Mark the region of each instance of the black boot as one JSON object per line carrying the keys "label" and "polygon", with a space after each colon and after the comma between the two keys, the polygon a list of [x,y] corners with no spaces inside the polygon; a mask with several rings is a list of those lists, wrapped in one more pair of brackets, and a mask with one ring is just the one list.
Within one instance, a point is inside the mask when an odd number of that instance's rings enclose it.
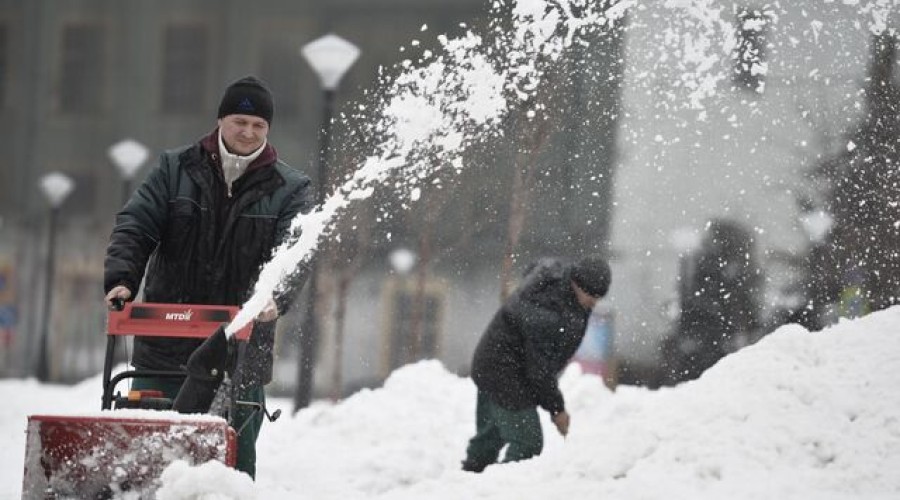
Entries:
{"label": "black boot", "polygon": [[480,473],[486,468],[487,464],[484,464],[467,459],[461,462],[462,470],[467,472]]}

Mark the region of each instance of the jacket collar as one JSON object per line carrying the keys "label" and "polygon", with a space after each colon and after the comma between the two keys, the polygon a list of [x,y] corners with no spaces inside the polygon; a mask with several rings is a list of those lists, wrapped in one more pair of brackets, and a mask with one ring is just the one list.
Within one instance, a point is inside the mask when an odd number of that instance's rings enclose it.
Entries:
{"label": "jacket collar", "polygon": [[[222,164],[219,152],[218,140],[219,132],[219,128],[217,127],[200,140],[201,147],[221,170]],[[274,147],[267,141],[263,150],[257,158],[248,165],[245,173],[264,167],[272,165],[277,161],[277,153]]]}

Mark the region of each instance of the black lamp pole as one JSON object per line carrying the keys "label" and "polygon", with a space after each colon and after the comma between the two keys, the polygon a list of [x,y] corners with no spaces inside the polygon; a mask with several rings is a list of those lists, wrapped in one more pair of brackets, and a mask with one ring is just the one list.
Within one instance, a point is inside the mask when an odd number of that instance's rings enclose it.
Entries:
{"label": "black lamp pole", "polygon": [[49,325],[52,312],[52,292],[55,269],[56,228],[59,211],[59,207],[53,206],[50,210],[48,224],[48,235],[47,258],[43,303],[44,309],[41,319],[38,359],[36,371],[36,376],[39,381],[44,382],[49,380],[49,353],[48,349]]}
{"label": "black lamp pole", "polygon": [[[358,57],[359,49],[351,43],[333,34],[327,34],[301,47],[301,53],[319,78],[323,92],[323,112],[319,138],[318,173],[319,187],[316,198],[319,208],[324,203],[327,190],[330,186],[329,179],[328,156],[330,149],[332,117],[336,91],[342,77]],[[318,342],[321,334],[317,311],[319,288],[319,266],[315,257],[310,264],[311,268],[308,284],[308,300],[305,319],[300,332],[300,353],[298,357],[298,377],[294,402],[296,411],[308,406],[312,400],[314,369],[316,361]]]}
{"label": "black lamp pole", "polygon": [[122,203],[123,207],[128,201],[130,197],[131,193],[131,180],[128,178],[123,178],[122,185]]}
{"label": "black lamp pole", "polygon": [[[300,331],[300,351],[298,363],[298,373],[294,404],[295,411],[308,407],[312,398],[313,380],[320,330],[316,308],[318,302],[319,266],[315,257],[310,264],[310,275],[308,283],[308,295],[309,299],[306,306],[305,320]],[[317,206],[322,206],[329,183],[328,155],[330,147],[331,135],[331,125],[336,91],[332,89],[324,89],[323,94],[323,112],[320,133],[320,141],[317,170],[319,187],[317,191],[316,200]]]}

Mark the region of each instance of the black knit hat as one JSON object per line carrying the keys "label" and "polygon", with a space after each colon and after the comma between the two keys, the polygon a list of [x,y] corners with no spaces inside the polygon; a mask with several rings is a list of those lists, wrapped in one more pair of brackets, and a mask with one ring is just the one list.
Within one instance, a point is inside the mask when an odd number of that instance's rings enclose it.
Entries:
{"label": "black knit hat", "polygon": [[274,113],[274,100],[271,93],[263,81],[253,76],[246,76],[228,86],[222,98],[218,112],[218,118],[234,114],[240,114],[256,116],[264,119],[271,125]]}
{"label": "black knit hat", "polygon": [[611,270],[606,260],[598,256],[589,256],[583,258],[574,264],[571,275],[573,280],[580,288],[593,297],[601,297],[605,296],[609,288],[611,281]]}

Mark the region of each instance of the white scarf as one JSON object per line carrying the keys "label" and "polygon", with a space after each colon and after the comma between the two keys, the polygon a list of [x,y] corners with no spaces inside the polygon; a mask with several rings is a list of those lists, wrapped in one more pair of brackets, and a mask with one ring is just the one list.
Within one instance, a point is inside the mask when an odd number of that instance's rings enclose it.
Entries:
{"label": "white scarf", "polygon": [[228,188],[228,195],[231,196],[231,189],[232,183],[244,173],[248,165],[257,158],[261,154],[267,143],[265,140],[259,148],[247,156],[242,156],[231,153],[228,151],[222,139],[221,129],[218,135],[218,140],[219,150],[224,178]]}

